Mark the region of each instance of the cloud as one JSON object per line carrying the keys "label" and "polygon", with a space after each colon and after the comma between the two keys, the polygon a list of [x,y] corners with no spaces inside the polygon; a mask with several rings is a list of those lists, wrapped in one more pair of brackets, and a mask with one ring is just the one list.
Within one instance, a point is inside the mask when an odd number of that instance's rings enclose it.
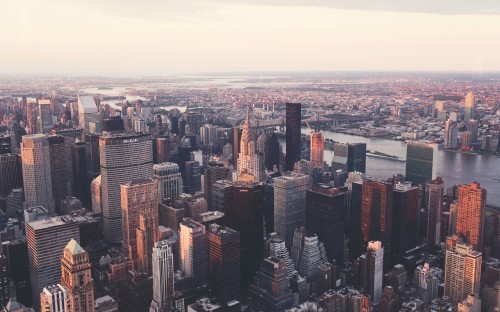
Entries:
{"label": "cloud", "polygon": [[[212,11],[220,5],[236,5],[240,4],[247,5],[291,7],[319,7],[337,9],[369,11],[379,11],[436,14],[443,15],[495,15],[500,14],[500,2],[496,0],[181,0],[145,0],[141,1],[133,0],[87,0],[83,2],[72,0],[115,15],[133,17],[139,17],[160,18],[168,16],[178,16],[195,15]],[[51,0],[57,2],[62,0]]]}

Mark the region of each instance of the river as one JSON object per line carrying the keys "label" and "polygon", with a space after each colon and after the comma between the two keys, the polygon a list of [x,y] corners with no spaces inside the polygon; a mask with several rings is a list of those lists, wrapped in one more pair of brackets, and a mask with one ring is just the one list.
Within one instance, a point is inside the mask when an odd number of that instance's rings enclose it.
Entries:
{"label": "river", "polygon": [[[500,206],[500,179],[500,161],[500,157],[485,155],[481,155],[439,150],[438,155],[437,171],[439,176],[443,177],[446,188],[455,185],[477,181],[487,190],[487,203],[496,206]],[[406,146],[405,142],[376,138],[369,138],[327,131],[322,131],[325,138],[344,143],[367,143],[367,150],[381,152],[400,157],[406,160]],[[365,175],[376,178],[387,178],[399,173],[405,175],[405,162],[394,161],[392,160],[367,156],[367,171]],[[333,158],[333,151],[325,150],[324,155],[324,160],[330,164]],[[302,128],[302,134],[310,135],[310,130],[306,128]],[[279,140],[285,151],[286,147],[284,140]]]}

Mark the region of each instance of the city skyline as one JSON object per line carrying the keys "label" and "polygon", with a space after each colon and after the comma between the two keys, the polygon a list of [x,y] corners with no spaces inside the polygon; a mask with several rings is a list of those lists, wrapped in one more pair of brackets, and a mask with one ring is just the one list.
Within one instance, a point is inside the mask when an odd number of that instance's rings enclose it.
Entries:
{"label": "city skyline", "polygon": [[500,8],[492,1],[484,1],[479,4],[460,1],[451,6],[444,1],[437,1],[424,7],[415,2],[382,1],[375,4],[358,1],[292,1],[285,4],[281,2],[215,0],[211,1],[184,1],[180,4],[161,1],[149,1],[138,6],[132,1],[87,1],[83,3],[72,1],[43,0],[0,4],[1,11],[10,12],[0,23],[0,33],[10,45],[0,53],[0,66],[6,74],[131,75],[164,75],[211,72],[266,71],[442,71],[486,72],[500,71],[500,62],[495,56],[500,46],[500,41],[495,34]]}

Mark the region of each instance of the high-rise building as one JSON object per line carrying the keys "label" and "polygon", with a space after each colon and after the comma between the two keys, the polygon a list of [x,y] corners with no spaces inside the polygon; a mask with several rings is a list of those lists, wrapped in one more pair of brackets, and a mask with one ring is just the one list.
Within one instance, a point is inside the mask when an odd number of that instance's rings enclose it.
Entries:
{"label": "high-rise building", "polygon": [[456,225],[456,233],[464,236],[467,243],[472,245],[475,251],[482,251],[483,242],[484,218],[486,199],[487,194],[486,189],[482,188],[478,182],[473,182],[469,185],[463,184],[458,186],[458,201]]}
{"label": "high-rise building", "polygon": [[111,134],[107,133],[99,137],[99,148],[101,172],[101,191],[103,222],[104,234],[107,241],[115,243],[120,243],[122,239],[122,221],[120,199],[120,185],[135,179],[150,178],[152,175],[152,148],[150,136],[146,134],[130,134],[117,133]]}
{"label": "high-rise building", "polygon": [[52,191],[52,184],[50,162],[49,146],[46,135],[37,134],[27,135],[22,137],[21,150],[22,166],[25,200],[25,207],[43,206],[48,210],[50,214],[54,214],[55,210],[55,206]]}
{"label": "high-rise building", "polygon": [[64,217],[52,217],[52,218],[30,222],[26,224],[26,235],[28,247],[30,277],[32,292],[33,303],[39,302],[39,296],[44,286],[59,283],[61,280],[61,269],[58,264],[63,256],[63,251],[68,241],[74,238],[77,242],[80,240],[79,225],[72,219]]}
{"label": "high-rise building", "polygon": [[210,165],[203,171],[202,182],[202,190],[207,201],[208,206],[208,210],[214,210],[213,205],[213,198],[212,194],[213,188],[212,186],[218,181],[226,179],[229,177],[230,173],[229,169],[223,167]]}
{"label": "high-rise building", "polygon": [[194,111],[190,111],[186,112],[186,124],[189,125],[190,130],[196,135],[200,135],[200,129],[203,125],[205,121],[204,119],[204,115],[202,113]]}
{"label": "high-rise building", "polygon": [[170,310],[175,291],[174,282],[174,259],[173,248],[171,242],[167,240],[161,240],[154,245],[152,256],[153,278],[153,298],[149,312],[165,312]]}
{"label": "high-rise building", "polygon": [[90,180],[88,175],[86,153],[86,144],[78,140],[71,148],[72,156],[73,187],[73,194],[76,198],[80,199],[85,207],[90,208],[92,207],[91,200]]}
{"label": "high-rise building", "polygon": [[323,164],[324,148],[324,138],[321,132],[317,131],[319,132],[313,132],[312,131],[310,140],[311,142],[311,148],[310,146],[311,154],[311,164],[312,168],[317,168],[322,166]]}
{"label": "high-rise building", "polygon": [[456,305],[467,297],[471,293],[479,294],[480,290],[480,282],[482,258],[482,253],[473,250],[473,246],[468,244],[458,242],[451,246],[447,246],[445,264],[445,276],[444,281],[445,285],[444,294],[449,297],[452,303]]}
{"label": "high-rise building", "polygon": [[437,172],[437,144],[409,141],[407,144],[406,163],[406,180],[411,182],[416,185],[425,183],[436,178]]}
{"label": "high-rise building", "polygon": [[465,95],[464,114],[464,121],[468,122],[469,120],[473,118],[474,109],[475,105],[475,100],[474,96],[472,92],[468,92],[466,96]]}
{"label": "high-rise building", "polygon": [[389,253],[391,244],[392,234],[393,202],[393,188],[392,184],[384,181],[364,180],[362,187],[361,228],[362,234],[365,244],[371,241],[376,240],[381,241],[387,253]]}
{"label": "high-rise building", "polygon": [[349,208],[349,194],[338,189],[326,187],[325,185],[313,186],[312,190],[307,191],[306,207],[306,226],[307,232],[317,234],[318,238],[324,243],[328,260],[334,260],[338,263],[343,263],[343,254],[346,229],[346,213]]}
{"label": "high-rise building", "polygon": [[291,172],[294,168],[295,163],[301,159],[301,103],[287,103],[286,106],[286,170]]}
{"label": "high-rise building", "polygon": [[156,233],[158,225],[158,190],[157,181],[147,177],[147,179],[137,179],[121,185],[121,202],[123,223],[122,232],[122,245],[123,251],[131,260],[137,264],[139,263],[139,258],[144,256],[143,254],[139,255],[138,250],[138,246],[140,243],[143,250],[150,254],[153,246],[154,238],[150,242],[151,248],[142,245],[143,241],[137,240],[137,229],[140,228],[140,220],[142,215],[145,220],[153,217],[153,222],[151,230]]}
{"label": "high-rise building", "polygon": [[205,124],[204,126],[200,127],[200,136],[202,143],[202,144],[207,145],[216,143],[217,139],[217,133],[220,128],[220,127],[209,124]]}
{"label": "high-rise building", "polygon": [[51,131],[53,126],[52,116],[51,109],[51,100],[38,100],[39,109],[40,127],[39,125],[40,132],[41,134],[45,134]]}
{"label": "high-rise building", "polygon": [[332,171],[335,172],[338,170],[342,170],[344,172],[357,172],[366,173],[366,143],[334,143],[333,147],[334,153],[332,164]]}
{"label": "high-rise building", "polygon": [[[294,264],[292,260],[289,256],[289,252],[285,245],[285,242],[280,238],[278,234],[273,232],[274,233],[269,234],[269,237],[266,241],[266,256],[276,257],[277,258],[284,261],[286,266],[287,278],[291,279],[295,274],[296,276],[298,272],[294,268]],[[269,248],[269,252],[267,254],[267,248]]]}
{"label": "high-rise building", "polygon": [[180,225],[180,254],[181,268],[188,277],[192,278],[194,285],[201,285],[206,282],[207,278],[208,260],[208,249],[207,236],[205,226],[188,218],[186,218]]}
{"label": "high-rise building", "polygon": [[22,186],[21,173],[21,159],[19,154],[12,154],[9,153],[5,154],[0,154],[0,172],[2,173],[0,176],[0,199],[1,197],[5,198],[10,194],[13,189],[18,188]]}
{"label": "high-rise building", "polygon": [[438,177],[431,181],[426,184],[426,197],[428,198],[427,203],[428,218],[427,227],[427,244],[428,248],[433,248],[434,246],[438,246],[441,241],[441,221],[443,209],[444,183],[442,177]]}
{"label": "high-rise building", "polygon": [[367,249],[366,256],[365,283],[365,292],[370,295],[373,303],[378,304],[382,295],[383,270],[384,254],[384,249],[380,241],[369,241]]}
{"label": "high-rise building", "polygon": [[285,264],[283,261],[277,258],[270,257],[264,259],[259,270],[255,276],[254,282],[250,287],[248,297],[248,303],[251,311],[261,311],[278,312],[287,310],[293,306],[293,295],[290,289],[290,284],[287,278]]}
{"label": "high-rise building", "polygon": [[316,235],[312,235],[310,236],[305,236],[304,239],[302,251],[300,258],[300,262],[298,266],[298,271],[300,275],[312,280],[316,279],[317,269],[319,265],[326,262],[326,253],[324,249],[324,244],[320,243]]}
{"label": "high-rise building", "polygon": [[85,129],[86,133],[87,132],[93,133],[97,131],[92,131],[91,123],[99,123],[100,119],[97,104],[92,96],[78,96],[78,113],[79,127]]}
{"label": "high-rise building", "polygon": [[310,177],[299,173],[293,175],[276,177],[274,180],[274,231],[278,233],[285,242],[287,248],[291,248],[293,241],[294,230],[302,226],[305,226],[306,216],[306,193],[310,186]]}
{"label": "high-rise building", "polygon": [[49,148],[50,170],[51,174],[52,190],[53,197],[55,201],[55,207],[57,212],[59,213],[60,204],[68,195],[68,191],[71,187],[67,165],[65,138],[58,135],[51,135],[47,137]]}
{"label": "high-rise building", "polygon": [[429,304],[432,300],[438,297],[439,286],[440,282],[440,278],[443,274],[442,270],[434,267],[430,267],[429,263],[426,263],[417,267],[414,274],[414,281],[418,289],[418,293],[420,294],[420,298],[425,304]]}
{"label": "high-rise building", "polygon": [[254,182],[243,182],[239,181],[234,183],[229,184],[224,194],[224,206],[225,222],[227,226],[240,232],[241,256],[241,286],[243,294],[245,294],[263,258],[264,245],[263,206],[263,188],[262,184]]}
{"label": "high-rise building", "polygon": [[169,137],[160,137],[156,138],[156,160],[155,164],[160,164],[165,162],[169,162],[171,158],[171,142]]}
{"label": "high-rise building", "polygon": [[239,300],[240,296],[240,282],[241,274],[240,251],[240,233],[230,228],[213,223],[208,228],[207,235],[209,251],[208,276],[209,287],[213,290],[215,296],[222,305],[234,300]]}
{"label": "high-rise building", "polygon": [[454,149],[458,148],[458,130],[456,125],[455,122],[450,119],[448,119],[445,123],[444,145],[445,148]]}
{"label": "high-rise building", "polygon": [[305,227],[300,227],[302,228],[296,228],[294,232],[293,243],[291,250],[291,258],[294,264],[294,268],[296,271],[299,267],[300,261],[302,254],[304,246],[305,235],[306,235]]}
{"label": "high-rise building", "polygon": [[40,307],[39,311],[44,312],[70,312],[75,311],[71,309],[70,304],[69,290],[65,287],[60,284],[46,286],[40,294],[39,299]]}
{"label": "high-rise building", "polygon": [[61,263],[61,285],[67,288],[70,304],[70,312],[94,312],[94,293],[93,280],[91,274],[91,266],[88,253],[80,246],[76,240],[71,239],[64,249],[64,254]]}
{"label": "high-rise building", "polygon": [[472,144],[477,143],[478,137],[478,121],[473,119],[470,119],[467,124],[467,128],[471,135],[471,139],[470,140]]}
{"label": "high-rise building", "polygon": [[418,187],[412,187],[410,182],[398,183],[394,184],[393,197],[392,233],[392,245],[391,250],[395,258],[396,263],[400,263],[405,252],[416,247],[418,240],[418,228],[419,212],[418,201],[419,191]]}
{"label": "high-rise building", "polygon": [[396,290],[391,286],[386,286],[383,290],[381,298],[379,304],[379,311],[384,312],[398,312],[399,310],[399,305],[398,307],[399,301],[400,301]]}
{"label": "high-rise building", "polygon": [[184,207],[177,206],[173,204],[168,201],[164,201],[159,203],[159,208],[158,206],[159,214],[159,224],[177,231],[180,229],[179,226],[185,216],[185,211]]}
{"label": "high-rise building", "polygon": [[158,181],[158,188],[159,200],[160,202],[167,199],[173,202],[182,194],[183,189],[183,185],[181,173],[179,171],[179,167],[176,163],[168,162],[153,165],[153,178]]}
{"label": "high-rise building", "polygon": [[155,213],[145,210],[141,211],[139,218],[139,224],[136,230],[137,250],[138,257],[137,262],[137,270],[141,272],[145,272],[149,275],[153,274],[152,273],[152,256],[151,251],[154,245],[158,240],[158,229],[159,225],[158,220],[158,212],[157,208]]}
{"label": "high-rise building", "polygon": [[185,161],[184,187],[187,193],[193,194],[197,192],[201,191],[201,170],[200,163],[197,161],[192,160],[192,161]]}
{"label": "high-rise building", "polygon": [[232,145],[233,149],[232,156],[232,162],[234,167],[236,167],[238,162],[238,158],[240,153],[241,141],[242,129],[239,127],[234,127],[232,132],[233,143]]}
{"label": "high-rise building", "polygon": [[263,173],[263,155],[258,153],[256,146],[256,140],[255,135],[251,127],[249,119],[249,114],[247,111],[247,114],[240,141],[240,151],[238,156],[237,165],[237,172],[238,180],[245,181],[260,181],[264,178]]}

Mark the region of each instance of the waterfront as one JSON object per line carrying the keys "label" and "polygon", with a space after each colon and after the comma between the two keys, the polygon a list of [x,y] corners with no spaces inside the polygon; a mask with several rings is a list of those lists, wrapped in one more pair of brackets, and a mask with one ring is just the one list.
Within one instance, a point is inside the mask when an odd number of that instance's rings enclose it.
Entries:
{"label": "waterfront", "polygon": [[[451,151],[438,150],[438,173],[444,180],[446,188],[456,185],[476,181],[480,182],[483,187],[487,189],[487,202],[489,205],[500,206],[500,158],[495,156],[464,153],[459,153]],[[325,138],[344,143],[366,143],[368,150],[381,152],[396,156],[406,160],[406,145],[404,141],[399,141],[376,138],[370,138],[326,131],[322,131]],[[367,157],[367,171],[366,175],[375,178],[385,178],[392,177],[393,174],[405,174],[405,162],[401,162],[388,159],[372,157]],[[330,164],[333,158],[333,151],[324,150],[324,160]],[[302,134],[310,135],[310,130],[306,128],[302,128]],[[284,151],[286,148],[284,140],[280,140]]]}

